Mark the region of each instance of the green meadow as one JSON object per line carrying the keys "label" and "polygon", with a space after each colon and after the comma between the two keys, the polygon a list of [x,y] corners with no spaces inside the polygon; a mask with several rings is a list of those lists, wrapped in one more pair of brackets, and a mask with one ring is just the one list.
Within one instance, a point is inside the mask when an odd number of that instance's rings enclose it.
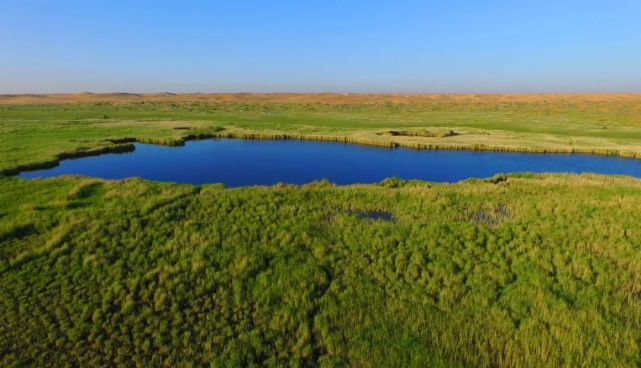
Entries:
{"label": "green meadow", "polygon": [[[641,179],[597,175],[507,174],[485,179],[439,184],[390,178],[378,184],[339,186],[323,181],[300,186],[286,185],[227,188],[219,184],[192,186],[132,179],[113,181],[76,177],[29,180],[0,175],[0,365],[9,367],[46,366],[111,366],[426,367],[639,367],[641,361]],[[54,97],[0,97],[0,169],[7,175],[21,168],[55,164],[59,159],[127,148],[134,141],[179,145],[186,139],[214,136],[316,139],[424,148],[503,150],[542,152],[588,152],[641,157],[641,96],[344,96],[81,96],[71,102]]]}

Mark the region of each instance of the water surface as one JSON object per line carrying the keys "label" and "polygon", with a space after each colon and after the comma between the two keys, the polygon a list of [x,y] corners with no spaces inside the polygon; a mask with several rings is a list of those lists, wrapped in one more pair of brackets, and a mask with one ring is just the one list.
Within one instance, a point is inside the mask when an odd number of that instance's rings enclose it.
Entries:
{"label": "water surface", "polygon": [[480,178],[492,176],[498,173],[519,172],[558,172],[614,174],[641,177],[641,160],[579,154],[545,154],[457,151],[423,151],[401,148],[392,149],[335,143],[286,140],[259,140],[213,139],[198,141],[190,141],[181,147],[173,147],[143,144],[135,144],[135,151],[122,154],[112,154],[61,161],[59,166],[53,168],[21,173],[22,178],[46,177],[73,174],[111,179],[132,177],[192,184],[223,183],[227,186],[260,185],[269,185],[281,182],[299,184],[325,178],[337,184],[372,183],[394,176],[405,179],[418,179],[440,182],[454,182],[473,177]]}

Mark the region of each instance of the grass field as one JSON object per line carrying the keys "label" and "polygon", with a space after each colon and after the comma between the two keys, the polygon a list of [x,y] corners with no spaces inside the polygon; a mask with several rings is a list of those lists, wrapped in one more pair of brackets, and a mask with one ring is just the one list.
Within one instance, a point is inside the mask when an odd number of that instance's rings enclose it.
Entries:
{"label": "grass field", "polygon": [[[515,367],[604,366],[633,367],[641,364],[641,213],[641,180],[587,175],[544,175],[507,177],[449,185],[388,181],[381,185],[334,187],[323,182],[300,187],[286,186],[225,189],[218,185],[197,187],[132,180],[110,182],[72,177],[42,180],[0,179],[0,361],[4,366],[121,365],[152,366],[482,366]],[[369,219],[370,211],[387,211],[393,218]]]}
{"label": "grass field", "polygon": [[0,96],[0,172],[14,173],[17,169],[55,164],[60,157],[88,154],[111,149],[128,149],[126,139],[167,144],[180,144],[185,136],[222,136],[337,140],[376,145],[400,145],[409,147],[547,152],[581,152],[641,157],[641,95],[338,95],[334,94],[306,95],[271,94],[263,95],[244,94],[228,95],[143,95],[113,94],[103,95],[84,94],[78,95],[31,96]]}
{"label": "grass field", "polygon": [[[226,189],[221,185],[190,186],[139,180],[108,181],[78,177],[28,180],[0,175],[0,366],[199,366],[532,367],[639,367],[641,361],[641,180],[594,175],[537,175],[521,174],[443,184],[388,179],[376,185],[335,186],[323,181],[301,186],[283,185]],[[54,164],[62,157],[129,148],[132,140],[170,144],[201,136],[281,137],[336,140],[367,144],[533,151],[588,152],[641,156],[641,95],[437,95],[168,95],[82,95],[0,96],[0,170],[9,174],[20,168]]]}

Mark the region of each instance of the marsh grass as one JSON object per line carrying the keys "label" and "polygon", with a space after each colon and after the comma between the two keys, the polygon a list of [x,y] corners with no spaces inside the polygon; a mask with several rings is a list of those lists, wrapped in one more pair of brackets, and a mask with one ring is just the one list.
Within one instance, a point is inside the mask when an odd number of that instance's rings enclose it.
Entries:
{"label": "marsh grass", "polygon": [[[593,175],[503,175],[492,180],[471,180],[451,185],[389,179],[379,185],[334,186],[329,183],[226,189],[218,184],[198,187],[137,180],[109,181],[72,177],[38,180],[0,179],[0,245],[0,363],[5,366],[81,365],[176,366],[484,366],[513,367],[604,366],[635,367],[641,363],[641,234],[640,230],[641,180]],[[394,221],[363,219],[355,214],[381,210],[394,216]]]}
{"label": "marsh grass", "polygon": [[[641,180],[593,175],[502,174],[489,179],[472,179],[452,185],[389,178],[376,185],[335,186],[325,180],[302,186],[288,185],[227,189],[222,185],[190,186],[138,180],[106,181],[80,177],[28,180],[0,176],[0,366],[458,366],[515,367],[603,366],[636,367],[641,363]],[[133,141],[180,146],[187,138],[232,137],[251,139],[307,139],[423,149],[468,149],[532,152],[583,152],[639,157],[641,146],[641,95],[287,95],[80,94],[43,96],[0,96],[0,173],[9,174],[25,169],[54,165],[62,158],[131,150]]]}

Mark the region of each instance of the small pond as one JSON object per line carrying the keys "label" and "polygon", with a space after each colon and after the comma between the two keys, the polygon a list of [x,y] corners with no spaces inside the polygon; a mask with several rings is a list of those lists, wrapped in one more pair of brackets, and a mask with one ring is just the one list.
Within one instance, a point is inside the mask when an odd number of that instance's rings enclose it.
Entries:
{"label": "small pond", "polygon": [[109,154],[61,161],[59,166],[53,168],[20,173],[21,178],[47,177],[72,174],[111,179],[138,177],[154,180],[196,184],[213,183],[222,183],[230,187],[249,185],[271,185],[279,182],[301,184],[325,178],[336,184],[373,183],[393,176],[405,179],[419,179],[438,182],[454,182],[473,177],[478,178],[490,177],[498,173],[521,172],[557,172],[614,174],[641,177],[641,160],[579,154],[542,154],[462,151],[427,151],[399,148],[393,149],[334,143],[286,140],[211,139],[198,141],[189,141],[182,147],[136,144],[134,152],[119,154]]}

